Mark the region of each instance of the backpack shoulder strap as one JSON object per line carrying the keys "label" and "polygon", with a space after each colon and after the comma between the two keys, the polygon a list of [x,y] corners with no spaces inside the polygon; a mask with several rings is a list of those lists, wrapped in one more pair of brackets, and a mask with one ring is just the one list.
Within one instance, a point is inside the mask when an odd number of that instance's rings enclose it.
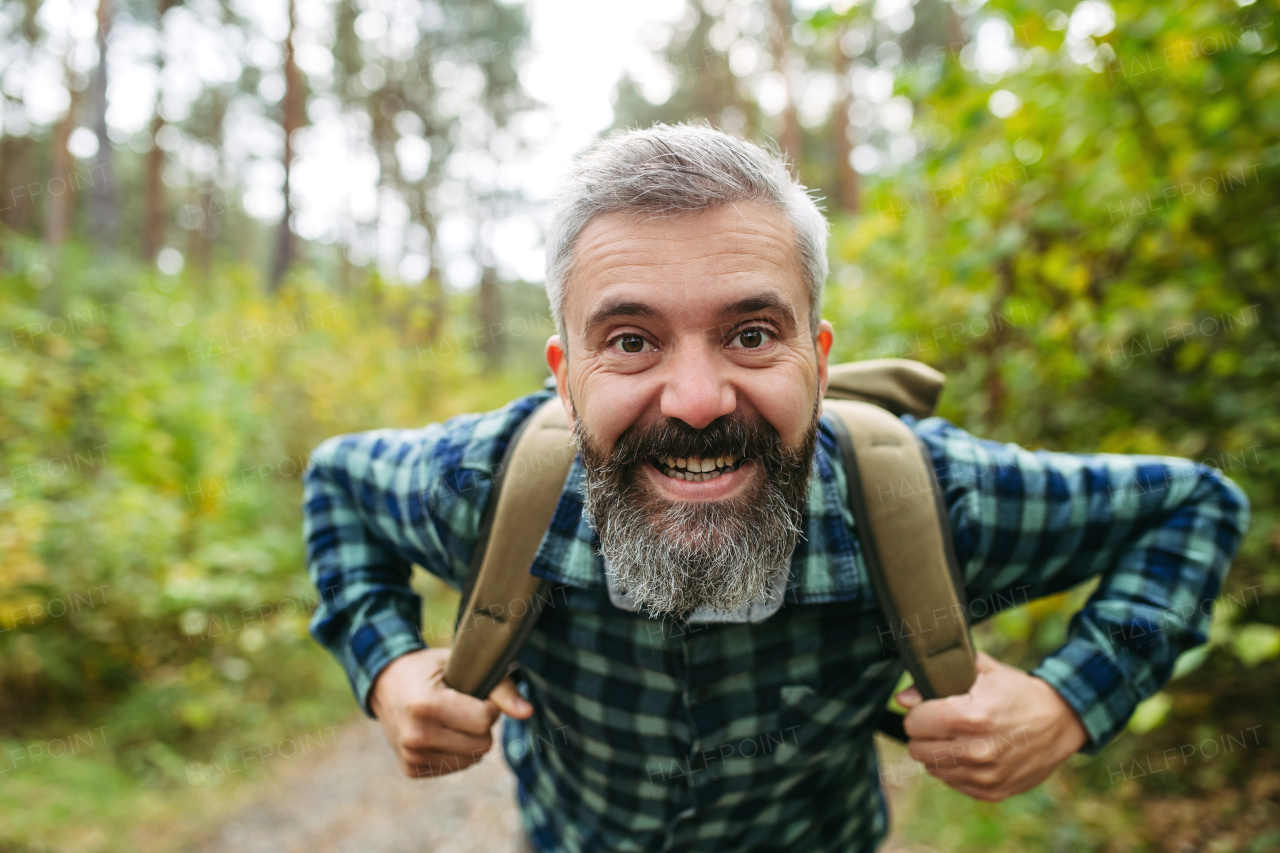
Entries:
{"label": "backpack shoulder strap", "polygon": [[[966,692],[977,674],[945,507],[928,454],[908,427],[883,407],[888,400],[894,410],[929,415],[941,384],[941,374],[911,363],[868,362],[849,376],[850,395],[875,402],[826,399],[823,408],[838,416],[832,420],[841,445],[851,502],[872,583],[900,653],[926,699]],[[494,479],[462,595],[451,655],[443,678],[451,688],[482,698],[504,677],[550,597],[550,583],[527,572],[551,522],[576,452],[559,400],[553,397],[537,409],[515,433]],[[868,393],[868,382],[878,381],[887,371],[890,377],[881,393]],[[915,388],[904,393],[898,390],[903,383]]]}
{"label": "backpack shoulder strap", "polygon": [[472,560],[462,594],[451,654],[444,675],[445,684],[456,690],[484,699],[505,675],[550,598],[551,582],[530,575],[529,568],[549,527],[577,450],[568,429],[560,399],[553,397],[541,405],[516,431],[497,471],[479,530]]}
{"label": "backpack shoulder strap", "polygon": [[928,452],[909,427],[891,412],[870,403],[824,399],[824,410],[830,412],[843,457],[851,505],[871,582],[900,654],[925,700],[967,692],[976,677],[975,655],[969,631],[962,580],[955,556],[948,516]]}

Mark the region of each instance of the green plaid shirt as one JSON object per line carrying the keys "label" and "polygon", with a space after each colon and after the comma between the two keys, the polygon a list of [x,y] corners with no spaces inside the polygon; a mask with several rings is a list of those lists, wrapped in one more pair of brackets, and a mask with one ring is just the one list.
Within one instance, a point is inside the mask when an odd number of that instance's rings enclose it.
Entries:
{"label": "green plaid shirt", "polygon": [[[868,580],[849,507],[839,449],[827,423],[821,424],[810,497],[782,608],[763,622],[680,625],[612,607],[596,538],[583,515],[581,460],[576,461],[531,571],[558,584],[520,656],[522,689],[535,707],[533,718],[504,724],[503,751],[517,776],[522,819],[536,849],[547,851],[873,850],[887,831],[887,816],[873,744],[874,724],[903,670]],[[1099,588],[1071,623],[1068,642],[1035,669],[1076,710],[1091,739],[1084,751],[1094,753],[1121,731],[1137,704],[1168,681],[1177,654],[1206,640],[1210,608],[1248,522],[1248,502],[1239,488],[1214,469],[1171,457],[1036,452],[975,438],[940,418],[904,419],[927,446],[943,489],[973,621],[1101,575]],[[322,594],[311,633],[340,660],[366,713],[373,678],[395,657],[422,647],[419,597],[410,589],[411,564],[418,564],[459,588],[465,577],[495,470],[515,429],[549,393],[540,391],[491,413],[461,416],[416,430],[380,430],[331,438],[316,449],[305,477],[304,510],[309,572]]]}

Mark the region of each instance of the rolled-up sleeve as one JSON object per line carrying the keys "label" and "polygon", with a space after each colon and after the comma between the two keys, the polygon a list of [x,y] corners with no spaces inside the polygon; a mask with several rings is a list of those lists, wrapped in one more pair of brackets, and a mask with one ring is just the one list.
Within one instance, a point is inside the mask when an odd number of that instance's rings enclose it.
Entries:
{"label": "rolled-up sleeve", "polygon": [[1167,683],[1179,654],[1207,641],[1213,599],[1217,596],[1249,522],[1249,502],[1240,488],[1216,469],[1176,457],[1029,451],[1016,446],[978,439],[937,417],[919,422],[915,428],[931,454],[946,497],[959,562],[964,572],[971,616],[980,618],[1005,606],[1056,593],[1096,576],[1100,582],[1084,608],[1071,619],[1066,643],[1032,672],[1053,686],[1078,715],[1091,739],[1083,751],[1096,752],[1121,731],[1137,705]]}

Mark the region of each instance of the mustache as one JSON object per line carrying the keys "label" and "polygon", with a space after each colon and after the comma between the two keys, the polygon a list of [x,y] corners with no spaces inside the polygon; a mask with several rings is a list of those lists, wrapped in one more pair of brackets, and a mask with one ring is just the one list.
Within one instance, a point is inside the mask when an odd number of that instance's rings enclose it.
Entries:
{"label": "mustache", "polygon": [[634,425],[622,433],[608,459],[609,467],[624,468],[662,457],[690,458],[712,458],[729,455],[765,462],[778,458],[782,449],[782,440],[776,429],[760,416],[736,412],[721,417],[699,430],[680,420],[668,417],[646,425]]}

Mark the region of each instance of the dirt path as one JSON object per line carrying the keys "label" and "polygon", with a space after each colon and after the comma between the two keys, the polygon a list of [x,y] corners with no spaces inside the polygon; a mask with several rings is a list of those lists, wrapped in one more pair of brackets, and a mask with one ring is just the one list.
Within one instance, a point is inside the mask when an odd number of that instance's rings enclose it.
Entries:
{"label": "dirt path", "polygon": [[361,719],[343,727],[337,734],[336,748],[321,750],[260,786],[260,798],[234,815],[196,853],[465,853],[504,853],[515,850],[517,825],[514,778],[497,750],[492,750],[479,765],[464,772],[436,779],[410,780],[402,775],[378,723]]}
{"label": "dirt path", "polygon": [[[412,780],[403,777],[377,722],[362,719],[348,724],[337,732],[336,747],[316,752],[259,785],[255,800],[235,813],[194,853],[482,853],[514,852],[518,826],[514,778],[498,750],[492,750],[479,765],[464,772],[436,779]],[[924,853],[923,849],[900,845],[891,838],[878,853]],[[891,801],[903,793],[890,786]]]}

